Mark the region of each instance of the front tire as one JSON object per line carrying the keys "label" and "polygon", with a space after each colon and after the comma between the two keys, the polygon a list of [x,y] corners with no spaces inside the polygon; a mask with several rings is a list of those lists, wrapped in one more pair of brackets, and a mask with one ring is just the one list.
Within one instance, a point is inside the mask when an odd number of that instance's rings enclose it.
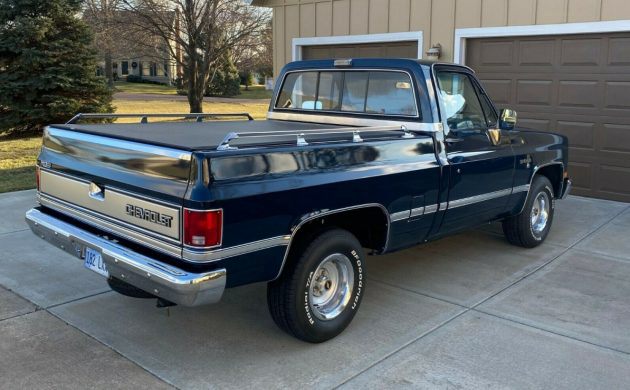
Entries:
{"label": "front tire", "polygon": [[301,252],[287,264],[281,276],[268,284],[267,293],[268,306],[274,322],[283,330],[299,339],[314,343],[324,342],[340,334],[351,322],[360,305],[365,290],[365,254],[358,240],[350,232],[340,229],[331,229],[320,234],[304,246]]}
{"label": "front tire", "polygon": [[548,234],[553,220],[555,207],[553,187],[548,178],[543,176],[538,175],[534,177],[523,211],[518,215],[508,218],[503,221],[503,230],[507,239],[511,244],[528,248],[532,248],[541,244],[546,238]]}

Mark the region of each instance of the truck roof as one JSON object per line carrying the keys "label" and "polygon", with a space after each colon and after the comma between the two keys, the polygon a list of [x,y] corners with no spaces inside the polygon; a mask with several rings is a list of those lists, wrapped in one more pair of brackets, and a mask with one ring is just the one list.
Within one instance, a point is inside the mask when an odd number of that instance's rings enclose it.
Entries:
{"label": "truck roof", "polygon": [[459,64],[438,61],[438,62],[420,59],[400,58],[348,58],[352,63],[348,66],[335,66],[335,59],[322,59],[294,61],[285,65],[281,71],[281,75],[289,71],[315,69],[341,69],[364,68],[403,69],[410,70],[414,68],[426,67],[430,67],[434,65],[453,66],[463,68],[473,72],[475,71],[467,66]]}
{"label": "truck roof", "polygon": [[[101,136],[189,151],[215,149],[229,133],[236,132],[240,133],[303,130],[335,129],[341,127],[336,125],[280,120],[218,120],[220,121],[196,122],[154,122],[149,124],[135,123],[95,124],[69,124],[51,125],[50,127]],[[269,142],[273,139],[266,140],[262,137],[261,142]]]}
{"label": "truck roof", "polygon": [[[343,68],[364,67],[402,68],[407,68],[416,67],[420,65],[430,66],[435,63],[426,60],[402,58],[355,58],[351,59],[351,65]],[[317,60],[308,60],[296,61],[286,64],[283,70],[293,70],[303,68],[335,68],[335,59],[319,59]]]}

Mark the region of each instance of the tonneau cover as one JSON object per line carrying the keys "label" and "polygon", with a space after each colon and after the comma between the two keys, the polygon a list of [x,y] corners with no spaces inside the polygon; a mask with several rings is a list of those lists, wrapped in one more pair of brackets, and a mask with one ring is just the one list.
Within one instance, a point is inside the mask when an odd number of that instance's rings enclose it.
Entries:
{"label": "tonneau cover", "polygon": [[318,124],[303,122],[271,120],[242,121],[226,120],[217,120],[204,122],[157,122],[144,124],[138,123],[128,124],[124,123],[104,124],[72,124],[50,125],[54,128],[71,130],[79,132],[161,146],[190,151],[216,148],[229,132],[245,133],[252,132],[286,131],[295,130],[299,131],[313,129],[333,129],[341,126]]}

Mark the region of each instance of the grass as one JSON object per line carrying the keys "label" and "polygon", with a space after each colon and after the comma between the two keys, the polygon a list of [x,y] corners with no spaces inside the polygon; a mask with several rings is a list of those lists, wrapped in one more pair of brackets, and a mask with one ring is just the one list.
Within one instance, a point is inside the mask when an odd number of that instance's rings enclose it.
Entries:
{"label": "grass", "polygon": [[131,83],[124,81],[116,81],[115,86],[116,92],[132,93],[139,94],[155,94],[176,95],[176,88],[173,86],[163,85],[144,83]]}
{"label": "grass", "polygon": [[[116,113],[185,113],[189,112],[189,104],[185,101],[175,101],[161,100],[157,101],[145,100],[115,100]],[[242,103],[238,102],[230,103],[225,103],[205,102],[203,105],[204,112],[211,113],[235,113],[248,112],[256,119],[264,119],[266,115],[268,107],[268,102],[254,103]],[[149,118],[149,121],[172,120],[168,118]],[[125,119],[120,122],[133,122],[137,119]]]}
{"label": "grass", "polygon": [[[35,136],[19,139],[0,136],[0,193],[5,192],[35,188],[36,184],[34,172],[34,165],[41,146],[41,137]],[[122,100],[118,99],[113,101],[117,113],[185,113],[189,111],[189,107],[187,101],[161,100]],[[264,119],[268,108],[268,102],[244,103],[237,102],[231,103],[213,103],[206,102],[203,107],[205,112],[222,113],[233,113],[248,112],[256,119]],[[140,119],[125,119],[120,122],[132,122]],[[153,119],[149,121],[159,121],[159,118]]]}
{"label": "grass", "polygon": [[245,87],[241,85],[241,94],[235,97],[239,99],[271,99],[272,93],[273,91],[265,89],[264,85],[259,85],[249,86],[249,90],[245,90]]}
{"label": "grass", "polygon": [[[131,83],[124,81],[119,81],[115,83],[116,92],[120,92],[138,94],[149,94],[172,95],[176,95],[176,88],[173,86],[162,85],[143,83]],[[272,91],[265,90],[264,85],[254,85],[245,90],[245,86],[241,86],[241,92],[242,93],[232,98],[241,99],[271,99]]]}
{"label": "grass", "polygon": [[41,145],[41,137],[28,137],[30,138],[0,140],[0,193],[5,192],[35,188],[36,184],[34,169],[35,162]]}

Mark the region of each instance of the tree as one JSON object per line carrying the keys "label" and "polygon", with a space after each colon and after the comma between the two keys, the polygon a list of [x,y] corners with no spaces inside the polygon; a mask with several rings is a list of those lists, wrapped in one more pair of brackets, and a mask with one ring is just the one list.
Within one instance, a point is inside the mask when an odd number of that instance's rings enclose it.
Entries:
{"label": "tree", "polygon": [[120,4],[120,0],[84,0],[84,18],[89,24],[94,34],[94,42],[97,50],[102,57],[104,62],[104,71],[109,87],[114,87],[114,80],[112,66],[112,58],[117,47],[122,42],[126,41],[125,37],[121,37],[120,30],[116,17]]}
{"label": "tree", "polygon": [[214,96],[231,97],[240,94],[240,77],[237,69],[231,59],[230,53],[226,52],[221,62],[215,68],[207,86],[205,96]]}
{"label": "tree", "polygon": [[255,81],[254,77],[254,73],[250,70],[245,70],[239,74],[240,78],[240,83],[245,86],[245,90],[249,90],[249,86],[253,85]]}
{"label": "tree", "polygon": [[247,71],[257,73],[263,76],[273,76],[273,38],[272,23],[269,19],[261,29],[260,33],[249,37],[238,45],[235,49],[234,61],[239,70],[243,72]]}
{"label": "tree", "polygon": [[112,112],[111,93],[103,78],[96,76],[96,57],[91,47],[92,36],[86,24],[76,17],[80,10],[80,0],[0,0],[0,128],[14,132],[39,130],[44,124],[64,122],[78,112]]}
{"label": "tree", "polygon": [[[188,101],[191,112],[202,112],[202,102],[206,87],[226,54],[247,38],[261,33],[269,17],[267,12],[249,5],[243,0],[123,0],[125,7],[141,16],[153,32],[172,44],[168,45],[172,58],[184,69]],[[174,19],[169,16],[173,12],[177,13]]]}

